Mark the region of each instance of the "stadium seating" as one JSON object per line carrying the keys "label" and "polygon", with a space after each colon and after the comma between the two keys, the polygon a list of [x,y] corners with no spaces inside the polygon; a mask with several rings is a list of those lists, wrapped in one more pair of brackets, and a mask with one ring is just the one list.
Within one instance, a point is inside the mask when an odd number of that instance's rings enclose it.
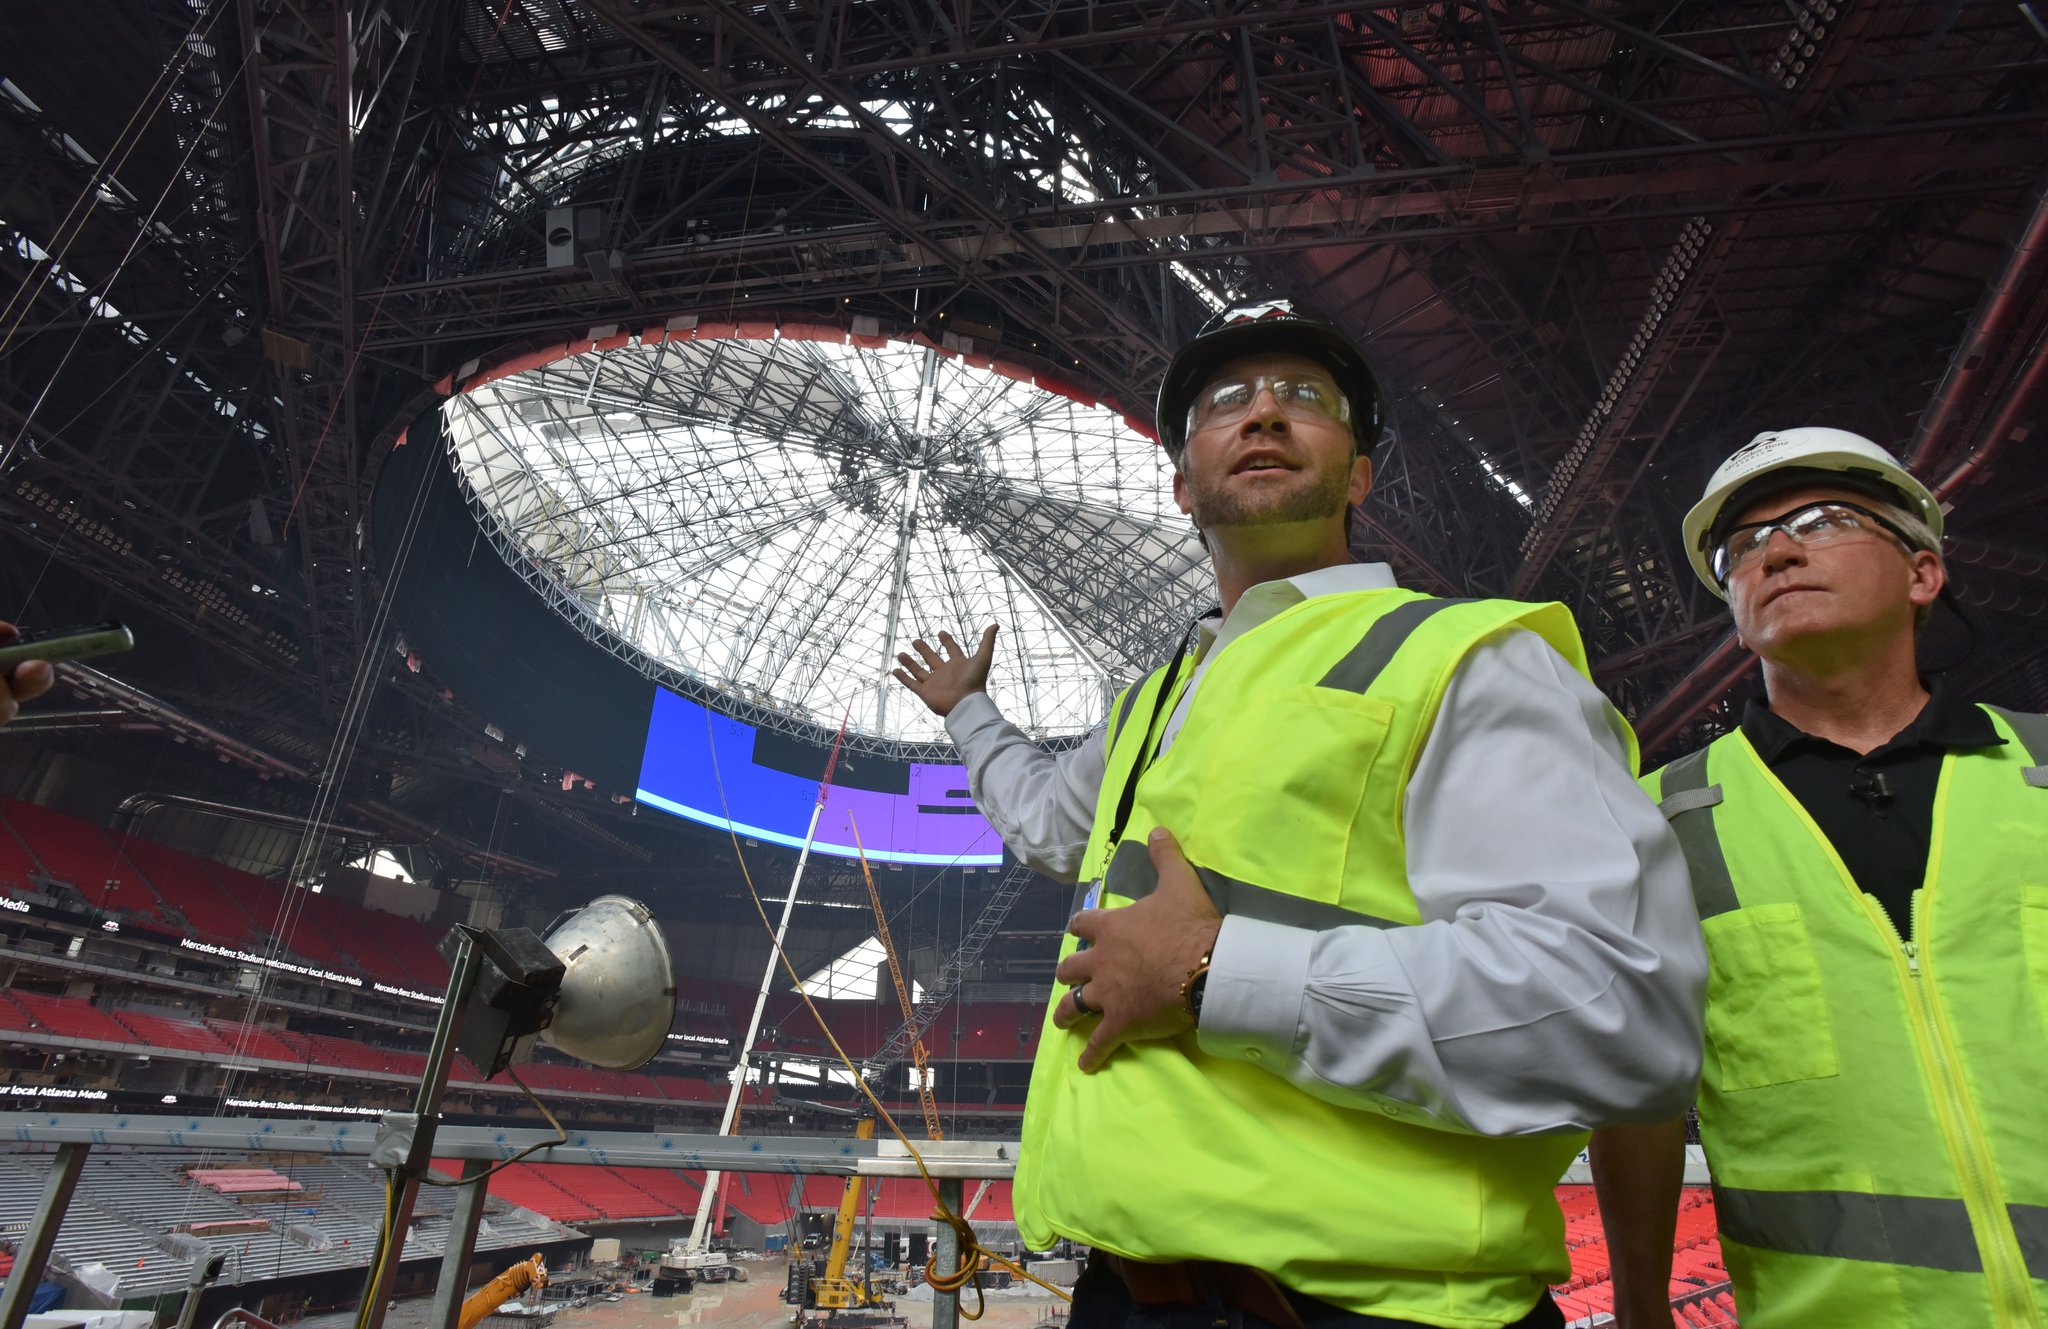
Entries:
{"label": "stadium seating", "polygon": [[29,891],[33,886],[33,878],[41,871],[40,866],[23,840],[16,835],[4,819],[0,819],[0,889],[12,893]]}
{"label": "stadium seating", "polygon": [[[491,1195],[561,1222],[602,1220],[605,1216],[596,1206],[556,1184],[541,1168],[566,1165],[540,1165],[515,1163],[492,1174],[487,1183],[487,1191]],[[432,1165],[435,1170],[451,1176],[460,1175],[460,1164],[452,1160],[435,1159]]]}
{"label": "stadium seating", "polygon": [[47,875],[74,888],[82,899],[96,908],[127,913],[160,924],[159,903],[147,882],[106,834],[90,823],[32,804],[0,797],[0,815],[41,863]]}
{"label": "stadium seating", "polygon": [[128,1009],[110,1011],[113,1018],[132,1033],[135,1041],[154,1048],[175,1049],[224,1056],[233,1049],[211,1026],[199,1021]]}
{"label": "stadium seating", "polygon": [[312,893],[285,886],[223,864],[204,863],[204,869],[222,883],[223,889],[249,914],[260,937],[280,937],[286,949],[317,966],[347,974],[356,974],[360,967],[330,939],[326,932],[311,921],[306,912],[306,901],[321,898]]}
{"label": "stadium seating", "polygon": [[89,1001],[38,994],[16,989],[9,994],[29,1015],[37,1028],[61,1037],[127,1045],[133,1040],[130,1031]]}
{"label": "stadium seating", "polygon": [[679,1103],[722,1103],[727,1095],[729,1086],[718,1084],[702,1079],[669,1075],[657,1075],[653,1077],[664,1097]]}
{"label": "stadium seating", "polygon": [[531,1164],[532,1168],[544,1178],[566,1193],[588,1204],[605,1217],[614,1220],[667,1216],[675,1213],[646,1191],[633,1185],[617,1172],[607,1167],[557,1164]]}
{"label": "stadium seating", "polygon": [[[1691,1186],[1682,1192],[1677,1222],[1670,1293],[1676,1329],[1700,1329],[1708,1324],[1721,1329],[1735,1324],[1733,1301],[1726,1292],[1729,1276],[1721,1261],[1711,1190]],[[1613,1311],[1613,1285],[1609,1250],[1592,1187],[1568,1185],[1556,1188],[1566,1225],[1566,1242],[1572,1262],[1572,1277],[1551,1290],[1569,1324],[1588,1323]]]}
{"label": "stadium seating", "polygon": [[364,909],[315,892],[302,891],[144,839],[106,833],[91,823],[33,804],[0,797],[0,889],[27,890],[41,877],[67,884],[89,905],[188,932],[195,940],[263,952],[272,937],[281,937],[287,951],[316,966],[428,992],[446,986],[449,969],[435,949],[440,932],[414,919]]}
{"label": "stadium seating", "polygon": [[12,1000],[8,994],[0,992],[0,1030],[29,1031],[35,1029],[35,1025],[27,1010]]}
{"label": "stadium seating", "polygon": [[248,945],[255,927],[249,915],[203,868],[198,860],[162,844],[130,836],[117,836],[117,842],[124,855],[133,863],[164,903],[184,918],[195,939],[239,947]]}
{"label": "stadium seating", "polygon": [[[227,1197],[188,1177],[182,1169],[201,1156],[190,1152],[156,1154],[95,1151],[87,1162],[74,1200],[56,1237],[55,1257],[59,1271],[99,1264],[114,1296],[124,1302],[174,1293],[185,1285],[191,1266],[187,1259],[165,1253],[164,1237],[174,1229],[194,1234],[227,1260],[225,1278],[236,1285],[253,1285],[269,1279],[362,1268],[372,1247],[385,1196],[382,1177],[363,1160],[299,1158],[280,1166],[284,1184]],[[538,1214],[493,1202],[477,1242],[480,1251],[523,1254],[573,1235]],[[0,1155],[0,1224],[19,1230],[35,1212],[53,1155],[42,1153]],[[405,1242],[404,1259],[438,1258],[448,1227],[444,1220],[417,1223]],[[422,1188],[415,1211],[422,1219],[446,1219],[454,1198],[446,1189]],[[205,1236],[214,1224],[233,1224],[233,1235]],[[268,1231],[246,1231],[250,1219],[268,1220]],[[230,1167],[238,1160],[213,1159]]]}
{"label": "stadium seating", "polygon": [[205,1022],[228,1044],[231,1050],[245,1057],[295,1064],[303,1063],[304,1058],[274,1032],[262,1025],[243,1025],[230,1021],[210,1019]]}
{"label": "stadium seating", "polygon": [[616,1170],[626,1179],[655,1198],[670,1213],[693,1213],[702,1189],[701,1174],[682,1171],[637,1168]]}

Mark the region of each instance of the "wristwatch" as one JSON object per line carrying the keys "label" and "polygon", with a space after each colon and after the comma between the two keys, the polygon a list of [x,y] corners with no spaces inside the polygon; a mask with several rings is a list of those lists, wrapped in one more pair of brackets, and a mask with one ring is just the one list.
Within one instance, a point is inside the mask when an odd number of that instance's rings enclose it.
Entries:
{"label": "wristwatch", "polygon": [[1180,999],[1191,1018],[1199,1022],[1208,973],[1210,968],[1212,952],[1205,952],[1198,964],[1183,981],[1180,988]]}

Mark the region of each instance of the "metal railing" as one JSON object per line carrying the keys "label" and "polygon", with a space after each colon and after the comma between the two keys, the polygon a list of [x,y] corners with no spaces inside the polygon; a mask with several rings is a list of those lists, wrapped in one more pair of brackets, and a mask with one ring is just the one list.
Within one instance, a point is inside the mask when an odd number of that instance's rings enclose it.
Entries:
{"label": "metal railing", "polygon": [[[33,1292],[40,1281],[90,1149],[97,1146],[237,1154],[252,1152],[371,1158],[382,1166],[392,1151],[385,1123],[367,1120],[277,1119],[36,1112],[0,1114],[0,1138],[18,1144],[55,1146],[54,1164],[0,1300],[0,1329],[21,1329]],[[918,1177],[917,1161],[900,1141],[806,1136],[732,1136],[571,1130],[568,1141],[532,1152],[528,1161],[643,1168],[875,1177]],[[960,1211],[964,1179],[1010,1179],[1018,1147],[1014,1141],[951,1140],[922,1142],[917,1149],[949,1209]],[[484,1186],[460,1188],[442,1261],[431,1326],[454,1329],[483,1208]],[[546,1130],[445,1126],[435,1134],[433,1156],[463,1161],[465,1178],[478,1177],[484,1167],[556,1138]],[[958,1294],[934,1290],[933,1329],[958,1329]],[[951,1269],[959,1261],[954,1231],[941,1223],[936,1234],[938,1267]],[[274,1329],[246,1312],[229,1312],[215,1329],[236,1319],[251,1329]]]}

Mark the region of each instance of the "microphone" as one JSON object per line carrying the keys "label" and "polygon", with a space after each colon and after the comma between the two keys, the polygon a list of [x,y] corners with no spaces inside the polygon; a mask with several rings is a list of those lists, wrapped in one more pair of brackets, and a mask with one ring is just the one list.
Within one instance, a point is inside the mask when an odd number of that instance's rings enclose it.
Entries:
{"label": "microphone", "polygon": [[1883,772],[1875,772],[1850,784],[1847,791],[1850,795],[1875,807],[1881,808],[1894,799],[1894,792]]}

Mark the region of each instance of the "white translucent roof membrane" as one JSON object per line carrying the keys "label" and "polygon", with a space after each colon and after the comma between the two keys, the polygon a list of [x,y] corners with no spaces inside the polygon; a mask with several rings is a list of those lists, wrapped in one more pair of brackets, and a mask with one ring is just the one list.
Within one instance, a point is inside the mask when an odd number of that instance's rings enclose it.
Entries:
{"label": "white translucent roof membrane", "polygon": [[1172,502],[1165,454],[1112,411],[928,348],[898,341],[867,347],[782,337],[666,341],[569,356],[482,383],[445,405],[450,452],[499,542],[541,571],[561,608],[586,631],[600,626],[653,661],[731,696],[804,722],[918,744],[943,739],[941,723],[887,676],[896,650],[946,628],[964,639],[991,620],[1004,626],[991,691],[1007,715],[1038,738],[1078,735],[1101,720],[1109,697],[1169,645],[1209,584],[1201,546]]}

